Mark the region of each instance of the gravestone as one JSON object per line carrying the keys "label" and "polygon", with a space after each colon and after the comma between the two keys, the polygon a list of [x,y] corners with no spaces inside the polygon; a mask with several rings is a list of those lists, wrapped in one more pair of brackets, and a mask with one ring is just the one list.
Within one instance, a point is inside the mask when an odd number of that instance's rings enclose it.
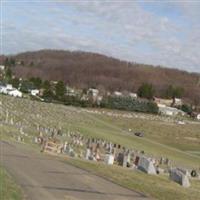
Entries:
{"label": "gravestone", "polygon": [[183,186],[184,187],[190,187],[190,184],[188,176],[183,173],[183,172],[176,168],[174,168],[170,170],[169,176],[170,180],[171,180]]}
{"label": "gravestone", "polygon": [[113,165],[114,161],[114,155],[110,154],[106,154],[105,157],[105,163],[109,165]]}
{"label": "gravestone", "polygon": [[153,166],[153,162],[149,159],[143,156],[144,157],[140,157],[138,164],[138,169],[140,169],[142,171],[147,173],[148,174],[156,174],[156,170],[154,164]]}
{"label": "gravestone", "polygon": [[128,159],[128,155],[124,155],[123,158],[123,162],[122,166],[125,167],[127,167]]}
{"label": "gravestone", "polygon": [[38,137],[35,137],[34,139],[34,143],[38,143]]}
{"label": "gravestone", "polygon": [[91,156],[91,152],[90,148],[87,148],[86,151],[85,159],[89,160],[90,156]]}
{"label": "gravestone", "polygon": [[14,123],[13,118],[10,119],[10,124],[13,125]]}
{"label": "gravestone", "polygon": [[136,156],[134,163],[136,166],[138,165],[140,158],[139,156]]}
{"label": "gravestone", "polygon": [[118,155],[117,159],[118,165],[123,166],[124,156],[124,154],[120,152]]}
{"label": "gravestone", "polygon": [[188,170],[181,168],[176,168],[183,173],[185,175],[189,177],[190,177],[190,174]]}

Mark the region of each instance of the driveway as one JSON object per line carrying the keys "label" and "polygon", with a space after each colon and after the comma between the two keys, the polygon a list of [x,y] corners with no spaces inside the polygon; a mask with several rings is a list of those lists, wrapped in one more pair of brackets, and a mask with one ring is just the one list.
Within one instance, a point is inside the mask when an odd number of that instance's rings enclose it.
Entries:
{"label": "driveway", "polygon": [[148,199],[144,195],[124,188],[118,185],[108,181],[102,178],[89,173],[83,170],[70,165],[65,163],[61,161],[55,157],[42,154],[35,152],[28,148],[23,145],[12,143],[10,142],[0,141],[1,151],[1,163],[14,178],[16,181],[22,188],[25,194],[25,198],[29,200],[141,200]]}

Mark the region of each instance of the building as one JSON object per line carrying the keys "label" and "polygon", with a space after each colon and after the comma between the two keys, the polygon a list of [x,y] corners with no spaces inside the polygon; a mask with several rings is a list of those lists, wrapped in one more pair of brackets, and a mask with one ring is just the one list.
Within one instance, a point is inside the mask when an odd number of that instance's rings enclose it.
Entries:
{"label": "building", "polygon": [[6,84],[8,85],[0,85],[0,93],[5,94],[16,97],[22,97],[22,92],[21,92],[15,88],[13,88],[11,84]]}
{"label": "building", "polygon": [[182,106],[183,102],[182,104],[182,99],[178,98],[174,98],[173,101],[172,105],[175,106]]}
{"label": "building", "polygon": [[180,115],[184,116],[185,115],[185,111],[184,113],[183,111],[176,108],[171,107],[167,106],[163,106],[163,104],[159,105],[158,103],[159,112],[160,114],[168,116],[175,116]]}
{"label": "building", "polygon": [[13,90],[13,88],[11,84],[6,84],[8,85],[4,84],[0,86],[0,93],[7,94],[8,94],[9,91]]}
{"label": "building", "polygon": [[39,95],[40,91],[38,89],[34,89],[32,90],[31,91],[31,95],[34,96]]}
{"label": "building", "polygon": [[173,99],[165,99],[154,97],[154,101],[158,106],[159,108],[159,105],[168,106],[170,107],[173,103]]}
{"label": "building", "polygon": [[8,91],[8,95],[16,97],[22,97],[22,92],[21,92],[18,90],[14,88],[13,89]]}
{"label": "building", "polygon": [[74,89],[67,86],[66,89],[66,95],[69,96],[76,96],[77,94],[77,93]]}
{"label": "building", "polygon": [[118,91],[116,91],[115,90],[114,95],[120,97],[118,96],[122,96],[122,93]]}
{"label": "building", "polygon": [[194,112],[193,112],[191,116],[195,119],[200,120],[200,113]]}
{"label": "building", "polygon": [[132,98],[136,99],[138,97],[137,94],[138,93],[129,93],[129,96]]}
{"label": "building", "polygon": [[5,66],[4,65],[0,65],[0,70],[3,71],[5,70]]}
{"label": "building", "polygon": [[99,93],[99,90],[97,89],[89,88],[87,92],[88,95],[92,95],[93,97],[97,97]]}

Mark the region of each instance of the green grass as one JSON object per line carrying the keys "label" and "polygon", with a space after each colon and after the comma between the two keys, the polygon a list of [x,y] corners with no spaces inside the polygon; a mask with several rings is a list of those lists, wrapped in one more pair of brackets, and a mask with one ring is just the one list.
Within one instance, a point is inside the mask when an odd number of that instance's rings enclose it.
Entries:
{"label": "green grass", "polygon": [[[23,132],[27,132],[30,136],[35,136],[39,134],[36,128],[36,124],[39,124],[43,127],[48,127],[55,128],[62,127],[63,132],[72,131],[80,131],[83,135],[107,139],[115,143],[119,143],[127,147],[138,150],[143,150],[148,154],[157,157],[167,157],[172,160],[174,164],[190,168],[199,168],[200,164],[200,158],[199,153],[194,152],[200,152],[200,123],[192,123],[189,121],[184,125],[179,125],[173,122],[174,119],[169,120],[166,118],[148,114],[132,113],[139,117],[128,118],[108,116],[104,114],[94,114],[86,112],[86,109],[70,107],[62,105],[33,101],[26,99],[19,99],[6,96],[2,96],[1,100],[3,104],[4,113],[1,117],[5,119],[6,113],[6,109],[9,110],[15,122],[21,121],[25,127]],[[6,126],[2,132],[7,137],[12,137],[19,133],[19,130],[15,127],[10,127]],[[138,138],[128,131],[129,127],[134,131],[141,131],[145,133],[145,138]],[[106,110],[103,111],[120,114],[129,114],[129,112]],[[29,143],[33,142],[31,137],[25,137],[25,142]],[[95,110],[102,111],[97,109],[87,109],[93,111]]]}
{"label": "green grass", "polygon": [[16,184],[11,177],[5,170],[4,168],[0,166],[0,199],[3,200],[21,200],[23,199],[22,195],[22,191],[21,190]]}
{"label": "green grass", "polygon": [[169,180],[168,176],[162,175],[157,176],[153,175],[149,175],[142,172],[136,170],[126,169],[116,166],[108,166],[103,164],[75,159],[66,159],[65,163],[66,162],[78,167],[82,168],[96,175],[99,175],[120,185],[138,192],[142,192],[148,196],[161,200],[196,200],[200,199],[200,180],[191,180],[191,188],[184,188],[176,183]]}
{"label": "green grass", "polygon": [[[9,110],[15,122],[22,122],[24,126],[24,130],[29,136],[25,137],[25,142],[32,145],[33,137],[39,135],[36,124],[39,124],[43,127],[57,128],[62,127],[63,132],[72,131],[79,131],[86,136],[102,138],[115,143],[119,143],[127,147],[138,150],[144,150],[146,153],[155,157],[167,157],[172,160],[173,165],[177,165],[181,167],[196,168],[200,168],[200,124],[186,119],[187,123],[184,125],[179,125],[173,121],[179,119],[168,119],[164,117],[156,116],[148,114],[134,113],[138,117],[129,118],[109,116],[105,114],[95,114],[86,112],[86,109],[78,108],[67,106],[37,102],[26,99],[18,99],[1,95],[2,106],[4,115],[0,115],[0,120],[5,119],[6,109]],[[186,189],[173,182],[169,181],[168,177],[164,176],[153,176],[147,175],[141,172],[128,170],[115,166],[110,166],[77,160],[70,159],[68,162],[79,167],[89,170],[100,175],[108,178],[126,187],[142,192],[158,199],[181,200],[191,199],[195,200],[200,199],[200,181],[192,181],[192,187]],[[0,126],[1,139],[13,139],[19,134],[19,130],[16,126],[12,126],[4,124]],[[133,129],[133,132],[140,131],[144,132],[145,136],[144,138],[137,137],[132,133],[127,130]],[[104,110],[106,112],[110,112],[121,115],[130,113],[119,111]],[[97,110],[102,112],[103,110],[95,109],[87,109],[92,111]]]}

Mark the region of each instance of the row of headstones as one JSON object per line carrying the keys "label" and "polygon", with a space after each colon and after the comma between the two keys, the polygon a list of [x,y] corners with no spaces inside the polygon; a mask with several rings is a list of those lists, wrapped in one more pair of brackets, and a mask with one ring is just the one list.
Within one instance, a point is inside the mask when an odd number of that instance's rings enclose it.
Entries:
{"label": "row of headstones", "polygon": [[[164,173],[165,171],[158,166],[164,164],[168,166],[172,165],[170,159],[161,158],[158,160],[144,156],[144,152],[133,151],[126,149],[120,145],[114,144],[105,140],[101,139],[91,138],[87,139],[79,133],[72,132],[68,132],[67,136],[72,139],[72,143],[65,142],[63,148],[62,152],[74,157],[77,155],[72,145],[81,145],[79,146],[85,145],[86,149],[84,158],[88,160],[99,161],[104,161],[107,165],[112,165],[116,163],[121,166],[125,167],[129,167],[136,168],[146,173],[151,174],[155,174]],[[169,171],[169,175],[170,179],[180,184],[185,187],[190,187],[189,177],[178,169],[173,169]],[[103,147],[105,153],[103,156],[100,151]],[[81,155],[79,155],[82,159],[83,155],[83,151],[81,151]]]}
{"label": "row of headstones", "polygon": [[[86,139],[86,137],[85,137],[79,133],[72,132],[68,132],[67,136],[71,138],[72,142],[71,143],[67,141],[64,143],[62,152],[66,153],[70,153],[75,151],[72,147],[77,146],[86,147],[85,154],[85,159],[92,160],[98,160],[98,161],[102,160],[106,160],[108,161],[104,161],[109,164],[113,164],[116,161],[117,164],[121,166],[127,167],[131,167],[138,163],[139,159],[138,155],[136,158],[136,155],[140,154],[144,154],[144,152],[135,151],[127,149],[118,144],[114,144],[105,140],[101,139],[93,138]],[[159,160],[159,164],[164,164],[169,165],[170,161],[171,160],[162,158]],[[154,165],[155,163],[155,159],[153,159],[154,161]],[[113,159],[113,163],[112,162]]]}

